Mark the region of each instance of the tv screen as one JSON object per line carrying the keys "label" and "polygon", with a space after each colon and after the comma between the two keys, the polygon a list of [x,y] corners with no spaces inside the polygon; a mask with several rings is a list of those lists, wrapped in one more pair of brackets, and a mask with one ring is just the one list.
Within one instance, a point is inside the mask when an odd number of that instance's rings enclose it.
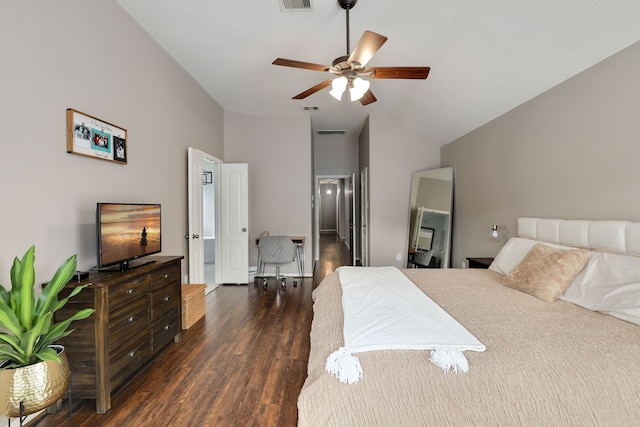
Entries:
{"label": "tv screen", "polygon": [[122,271],[132,267],[128,261],[149,255],[161,252],[161,206],[157,204],[102,203],[98,203],[96,215],[98,255],[98,267],[100,268],[116,265]]}

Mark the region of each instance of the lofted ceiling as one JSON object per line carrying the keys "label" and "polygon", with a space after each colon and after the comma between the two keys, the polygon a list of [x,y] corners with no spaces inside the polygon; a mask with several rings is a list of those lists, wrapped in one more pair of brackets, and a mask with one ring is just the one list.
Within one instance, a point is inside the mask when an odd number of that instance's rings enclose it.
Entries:
{"label": "lofted ceiling", "polygon": [[[290,98],[332,76],[328,73],[271,65],[276,57],[330,65],[335,58],[346,54],[346,13],[335,0],[311,0],[309,10],[281,10],[282,2],[295,4],[303,0],[116,0],[225,110],[252,115],[311,114],[313,130],[342,130],[358,134],[368,114],[392,115],[402,124],[438,144],[445,144],[480,126],[628,46],[640,40],[640,0],[359,0],[350,13],[350,44],[352,50],[363,32],[369,30],[387,36],[388,40],[367,66],[431,66],[428,80],[371,79],[371,89],[379,101],[366,106],[346,100],[336,101],[326,88],[301,101]],[[303,107],[318,107],[317,111],[305,111]]]}

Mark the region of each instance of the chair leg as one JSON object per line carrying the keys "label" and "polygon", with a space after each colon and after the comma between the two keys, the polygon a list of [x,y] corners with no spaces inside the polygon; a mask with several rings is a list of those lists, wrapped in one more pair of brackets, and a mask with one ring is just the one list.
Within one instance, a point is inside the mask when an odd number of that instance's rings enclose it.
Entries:
{"label": "chair leg", "polygon": [[281,276],[280,273],[280,265],[278,264],[276,264],[276,281],[280,281],[281,283],[281,287],[283,290],[286,289],[286,278]]}

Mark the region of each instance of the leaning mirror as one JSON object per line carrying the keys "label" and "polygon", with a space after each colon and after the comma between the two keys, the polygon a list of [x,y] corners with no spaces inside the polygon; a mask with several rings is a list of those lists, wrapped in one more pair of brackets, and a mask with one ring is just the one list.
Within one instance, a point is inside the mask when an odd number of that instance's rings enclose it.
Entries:
{"label": "leaning mirror", "polygon": [[410,207],[408,262],[407,268],[448,268],[450,263],[452,223],[452,215],[454,172],[452,167],[413,172],[412,176]]}

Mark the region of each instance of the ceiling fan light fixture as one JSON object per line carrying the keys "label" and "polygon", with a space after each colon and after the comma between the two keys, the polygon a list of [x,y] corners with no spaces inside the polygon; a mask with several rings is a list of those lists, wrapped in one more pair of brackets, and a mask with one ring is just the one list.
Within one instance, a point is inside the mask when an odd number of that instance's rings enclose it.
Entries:
{"label": "ceiling fan light fixture", "polygon": [[359,77],[356,77],[351,83],[349,88],[350,96],[350,101],[356,101],[360,100],[369,89],[370,85],[370,82]]}
{"label": "ceiling fan light fixture", "polygon": [[340,101],[344,92],[345,92],[348,82],[347,78],[343,76],[336,78],[332,81],[332,90],[328,93],[336,99]]}

